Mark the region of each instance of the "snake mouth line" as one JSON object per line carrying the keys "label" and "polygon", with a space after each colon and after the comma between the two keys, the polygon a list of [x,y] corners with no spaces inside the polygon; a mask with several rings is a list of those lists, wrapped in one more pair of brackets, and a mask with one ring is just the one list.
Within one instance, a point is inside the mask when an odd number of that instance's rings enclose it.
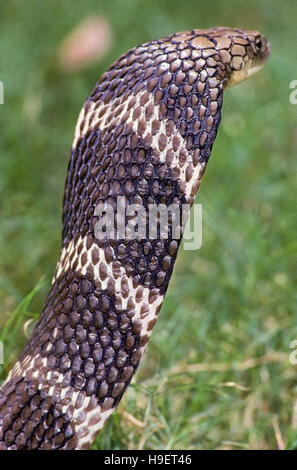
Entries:
{"label": "snake mouth line", "polygon": [[240,70],[233,71],[230,77],[226,82],[224,88],[229,88],[232,86],[240,83],[256,73],[261,70],[264,65],[267,61],[270,55],[270,44],[267,39],[262,35],[258,42],[258,47],[260,47],[260,50],[257,56],[253,59],[249,58],[246,62],[243,62]]}

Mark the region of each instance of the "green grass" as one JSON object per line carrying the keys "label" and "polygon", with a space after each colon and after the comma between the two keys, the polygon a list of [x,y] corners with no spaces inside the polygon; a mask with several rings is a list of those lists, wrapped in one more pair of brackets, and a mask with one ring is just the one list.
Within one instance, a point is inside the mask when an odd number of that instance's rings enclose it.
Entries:
{"label": "green grass", "polygon": [[[5,88],[5,104],[0,106],[1,146],[0,169],[0,247],[1,252],[0,281],[0,339],[5,343],[5,363],[0,369],[1,381],[26,342],[23,325],[30,319],[35,319],[42,308],[58,256],[60,239],[62,194],[73,130],[82,103],[104,69],[123,52],[138,43],[179,30],[218,25],[227,25],[260,30],[271,40],[272,58],[258,75],[225,93],[222,121],[210,162],[197,198],[203,205],[203,246],[198,252],[181,251],[159,320],[135,380],[94,445],[98,449],[223,449],[268,449],[297,447],[297,406],[296,367],[289,362],[290,342],[297,338],[296,305],[296,254],[297,248],[296,189],[297,185],[296,132],[297,107],[289,103],[289,83],[296,78],[296,1],[185,0],[155,1],[136,0],[107,2],[87,0],[78,2],[52,0],[48,2],[7,0],[1,8],[0,76]],[[68,31],[85,16],[93,12],[104,14],[113,29],[113,43],[111,51],[101,62],[79,72],[68,75],[59,70],[55,51]]]}

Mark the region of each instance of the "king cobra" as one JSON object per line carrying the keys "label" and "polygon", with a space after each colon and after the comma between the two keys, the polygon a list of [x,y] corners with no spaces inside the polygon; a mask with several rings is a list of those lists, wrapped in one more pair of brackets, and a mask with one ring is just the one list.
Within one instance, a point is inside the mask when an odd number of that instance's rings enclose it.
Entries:
{"label": "king cobra", "polygon": [[167,237],[131,237],[128,230],[120,237],[97,237],[95,228],[102,218],[96,211],[98,205],[108,203],[115,208],[119,195],[128,204],[137,204],[148,210],[149,206],[192,205],[211,152],[220,121],[224,90],[246,78],[260,69],[269,55],[269,43],[259,32],[217,27],[211,29],[182,32],[135,47],[119,58],[99,80],[81,110],[75,132],[65,187],[61,253],[45,306],[24,351],[8,376],[0,392],[0,449],[33,449],[56,450],[87,449],[118,403],[136,371],[156,321],[170,280],[181,239],[174,236],[169,217]]}

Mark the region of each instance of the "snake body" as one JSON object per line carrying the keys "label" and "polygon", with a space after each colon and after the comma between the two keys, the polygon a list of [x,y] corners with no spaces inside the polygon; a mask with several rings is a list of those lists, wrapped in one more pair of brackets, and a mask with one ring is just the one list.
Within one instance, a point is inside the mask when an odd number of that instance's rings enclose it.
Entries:
{"label": "snake body", "polygon": [[117,60],[99,80],[81,110],[75,132],[65,188],[62,244],[60,257],[45,306],[31,338],[0,391],[0,449],[87,449],[120,400],[137,368],[158,316],[169,283],[180,242],[169,230],[167,238],[132,238],[127,235],[120,239],[105,237],[97,239],[94,226],[101,220],[96,211],[98,204],[107,202],[114,207],[118,196],[124,197],[127,204],[138,204],[148,209],[149,205],[192,204],[207,164],[220,122],[224,89],[246,78],[262,66],[269,53],[268,43],[261,33],[225,28],[182,32],[134,48]]}

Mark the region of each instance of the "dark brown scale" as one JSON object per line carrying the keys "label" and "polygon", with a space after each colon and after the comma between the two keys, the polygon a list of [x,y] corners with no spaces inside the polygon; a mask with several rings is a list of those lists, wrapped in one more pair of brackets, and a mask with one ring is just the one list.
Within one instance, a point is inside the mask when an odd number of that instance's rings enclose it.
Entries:
{"label": "dark brown scale", "polygon": [[[70,439],[74,437],[74,433],[70,431],[69,424],[69,420],[59,410],[59,418],[55,420],[54,415],[55,406],[53,402],[47,398],[42,398],[40,393],[37,389],[37,383],[33,389],[31,383],[31,395],[25,403],[22,393],[18,394],[18,388],[15,389],[14,396],[14,402],[22,408],[21,419],[16,415],[7,415],[6,424],[1,426],[3,430],[0,443],[0,449],[5,449],[11,446],[15,443],[17,449],[22,449],[22,450],[54,448],[58,449],[66,445]],[[7,392],[7,386],[3,386],[2,391],[8,393],[6,400],[11,396],[12,392]],[[0,399],[0,410],[3,411],[4,399]],[[50,432],[45,433],[45,428],[51,427]],[[20,383],[27,385],[23,379]],[[75,437],[72,443],[76,445]],[[38,403],[38,410],[35,409]],[[58,440],[56,436],[60,436]]]}

